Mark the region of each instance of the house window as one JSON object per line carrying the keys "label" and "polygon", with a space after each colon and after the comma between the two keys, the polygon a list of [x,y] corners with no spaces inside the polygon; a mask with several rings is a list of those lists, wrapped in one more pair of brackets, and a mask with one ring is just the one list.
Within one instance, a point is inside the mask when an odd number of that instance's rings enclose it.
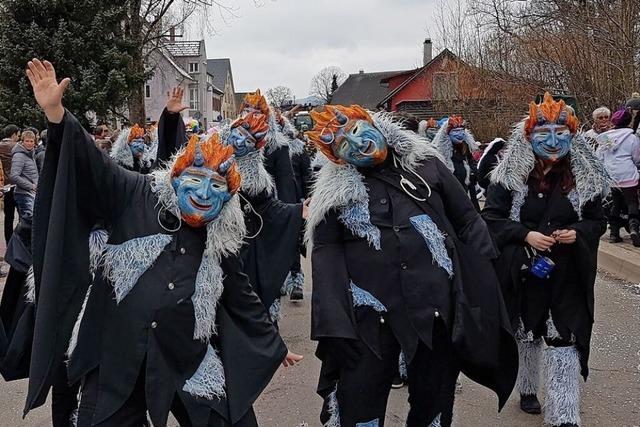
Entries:
{"label": "house window", "polygon": [[433,100],[452,100],[457,99],[459,90],[458,85],[458,72],[443,72],[441,73],[435,73],[433,77]]}
{"label": "house window", "polygon": [[151,96],[150,89],[150,85],[145,85],[145,96],[146,98],[150,98]]}
{"label": "house window", "polygon": [[199,73],[199,63],[197,62],[190,62],[189,65],[189,73]]}
{"label": "house window", "polygon": [[189,106],[191,110],[198,110],[199,108],[199,93],[198,86],[196,85],[190,85],[189,88]]}

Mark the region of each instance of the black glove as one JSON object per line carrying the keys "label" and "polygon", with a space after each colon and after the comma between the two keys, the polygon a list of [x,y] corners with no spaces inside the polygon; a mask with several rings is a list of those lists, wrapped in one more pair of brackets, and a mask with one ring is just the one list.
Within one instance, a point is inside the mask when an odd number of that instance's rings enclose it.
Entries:
{"label": "black glove", "polygon": [[322,338],[320,342],[327,357],[336,363],[339,367],[349,369],[354,368],[360,360],[362,356],[362,349],[361,344],[358,340],[342,338]]}

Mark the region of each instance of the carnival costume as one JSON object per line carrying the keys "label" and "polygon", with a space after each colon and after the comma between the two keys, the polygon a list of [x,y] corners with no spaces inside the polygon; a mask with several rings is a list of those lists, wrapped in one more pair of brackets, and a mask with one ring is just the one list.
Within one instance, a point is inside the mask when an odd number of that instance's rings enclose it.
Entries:
{"label": "carnival costume", "polygon": [[113,160],[121,166],[127,169],[144,174],[148,174],[151,170],[152,166],[156,160],[158,144],[158,135],[156,129],[149,137],[149,144],[145,139],[145,130],[137,125],[122,131],[111,148],[110,155]]}
{"label": "carnival costume", "polygon": [[[278,113],[278,123],[280,134],[286,138],[290,160],[293,172],[295,187],[295,200],[298,202],[303,201],[310,197],[311,178],[311,162],[310,157],[305,148],[305,144],[302,140],[298,138],[298,131],[288,119]],[[302,231],[301,229],[300,243],[296,249],[294,255],[294,260],[290,271],[284,283],[282,293],[290,295],[291,300],[303,300],[304,274],[301,267],[300,256],[306,256],[306,248],[302,240]]]}
{"label": "carnival costume", "polygon": [[[37,308],[26,411],[44,404],[52,380],[52,368],[69,355],[69,382],[84,381],[78,425],[140,426],[146,419],[147,410],[154,426],[166,426],[169,409],[185,414],[193,425],[257,425],[251,406],[288,352],[241,269],[238,255],[246,232],[239,200],[240,177],[230,149],[222,147],[216,136],[202,143],[196,137],[165,166],[146,176],[122,169],[95,147],[76,119],[67,111],[61,124],[49,124],[49,139],[41,187],[36,198],[33,247]],[[89,233],[96,223],[105,223],[111,234],[102,252],[89,255]]]}
{"label": "carnival costume", "polygon": [[480,210],[476,192],[477,176],[476,162],[473,158],[472,153],[478,149],[478,144],[475,140],[471,132],[466,128],[466,124],[461,116],[452,115],[439,129],[432,142],[443,157],[447,166],[453,173],[461,184],[466,190],[471,201],[478,212]]}
{"label": "carnival costume", "polygon": [[427,119],[429,120],[424,120],[420,121],[418,128],[418,134],[426,139],[430,142],[434,139],[439,129],[439,125],[437,121],[432,118]]}
{"label": "carnival costume", "polygon": [[[286,162],[278,161],[273,164],[288,166],[288,173],[292,174],[288,151],[281,141],[276,143],[277,131],[275,115],[268,105],[265,98],[258,92],[246,94],[242,114],[229,126],[220,130],[223,143],[233,146],[239,172],[242,177],[242,185],[240,191],[242,208],[247,229],[247,237],[241,251],[244,271],[249,277],[250,282],[275,323],[279,320],[281,288],[292,264],[298,243],[298,238],[302,224],[302,203],[288,204],[281,201],[277,187],[277,179],[268,172],[266,167],[265,150],[270,146],[284,148],[284,151],[275,150],[286,155]],[[293,178],[290,185],[283,185],[279,188],[284,194],[294,193]],[[286,171],[281,175],[276,172],[276,177],[287,175]],[[289,198],[296,199],[293,194]]]}
{"label": "carnival costume", "polygon": [[[601,200],[609,191],[609,177],[581,134],[577,133],[578,120],[562,101],[556,102],[547,92],[541,105],[531,104],[529,116],[515,127],[502,160],[493,172],[483,215],[501,252],[496,266],[513,328],[517,331],[520,359],[518,382],[522,409],[530,413],[540,413],[540,405],[537,399],[540,368],[544,371],[546,394],[544,409],[545,422],[553,427],[579,425],[579,375],[587,376],[594,303],[594,287],[599,239],[606,229]],[[549,252],[537,253],[525,242],[532,231],[558,239],[559,230],[575,230],[574,243],[554,243]],[[543,351],[543,339],[547,344]]]}
{"label": "carnival costume", "polygon": [[[490,259],[496,252],[486,226],[435,149],[416,134],[405,130],[386,112],[370,113],[359,107],[327,106],[323,111],[311,113],[316,127],[306,135],[331,162],[322,167],[314,185],[305,237],[313,249],[312,339],[319,341],[317,353],[322,362],[318,392],[326,401],[320,418],[326,427],[383,426],[387,401],[401,349],[405,354],[408,367],[409,401],[411,406],[407,426],[450,426],[456,380],[461,369],[470,378],[495,390],[501,407],[513,388],[517,371],[517,352]],[[482,310],[482,316],[470,314],[475,310]]]}

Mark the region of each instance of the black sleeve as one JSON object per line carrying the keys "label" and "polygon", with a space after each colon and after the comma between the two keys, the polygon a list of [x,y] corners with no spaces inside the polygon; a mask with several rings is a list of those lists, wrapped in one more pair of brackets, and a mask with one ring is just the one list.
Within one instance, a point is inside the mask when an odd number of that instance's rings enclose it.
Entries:
{"label": "black sleeve", "polygon": [[165,108],[162,113],[158,123],[158,150],[154,166],[155,167],[170,160],[173,155],[187,142],[187,138],[180,113],[171,113]]}
{"label": "black sleeve", "polygon": [[600,198],[586,203],[585,204],[582,209],[582,219],[567,228],[577,230],[578,237],[584,239],[589,245],[597,244],[600,238],[606,232],[606,219],[603,207]]}
{"label": "black sleeve", "polygon": [[275,158],[273,172],[273,176],[276,186],[278,199],[286,203],[297,203],[296,196],[295,180],[291,163],[288,147],[284,146],[271,153]]}
{"label": "black sleeve", "polygon": [[438,168],[439,186],[438,191],[443,201],[447,217],[453,226],[458,238],[463,242],[479,251],[481,253],[491,258],[495,258],[497,254],[496,250],[486,225],[458,180],[442,162],[435,160]]}
{"label": "black sleeve", "polygon": [[491,184],[487,191],[485,206],[482,212],[483,217],[487,223],[499,249],[501,249],[510,244],[524,244],[526,236],[531,230],[519,222],[510,219],[512,200],[511,192],[498,184]]}
{"label": "black sleeve", "polygon": [[[55,177],[60,173],[59,168],[64,168],[67,173],[72,173],[77,186],[78,210],[90,217],[89,221],[96,223],[100,220],[110,221],[119,216],[125,206],[132,202],[132,198],[136,188],[143,183],[144,178],[117,165],[114,161],[95,145],[92,139],[73,115],[67,112],[62,123],[58,124],[49,124],[48,129],[49,140],[46,148],[47,152],[43,169],[43,177]],[[68,144],[73,153],[69,158],[73,164],[59,164],[59,160],[62,144]]]}
{"label": "black sleeve", "polygon": [[332,210],[319,225],[315,228],[312,255],[312,277],[314,282],[312,297],[312,320],[311,339],[316,340],[328,337],[358,339],[358,337],[353,319],[353,308],[349,293],[350,279],[345,259],[343,237],[343,227],[338,220],[338,214]]}
{"label": "black sleeve", "polygon": [[303,192],[303,199],[310,197],[311,193],[311,188],[313,180],[312,172],[311,167],[311,162],[309,154],[305,150],[300,156],[300,160],[301,184]]}
{"label": "black sleeve", "polygon": [[480,186],[486,190],[491,183],[490,179],[490,175],[492,171],[495,167],[497,163],[497,153],[489,152],[484,156],[478,164],[477,174],[478,178],[478,182]]}

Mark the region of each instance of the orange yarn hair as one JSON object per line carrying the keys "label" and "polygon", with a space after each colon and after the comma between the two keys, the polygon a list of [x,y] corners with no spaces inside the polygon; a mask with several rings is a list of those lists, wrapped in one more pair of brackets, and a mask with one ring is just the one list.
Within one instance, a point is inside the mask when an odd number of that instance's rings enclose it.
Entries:
{"label": "orange yarn hair", "polygon": [[[249,133],[252,135],[263,132],[267,133],[269,131],[268,116],[264,114],[255,112],[252,112],[243,117],[240,117],[233,122],[231,128],[236,128],[241,126],[246,122],[249,126]],[[266,143],[266,133],[264,137],[256,141],[256,148],[261,149]]]}
{"label": "orange yarn hair", "polygon": [[[192,136],[187,145],[185,150],[176,160],[171,172],[171,177],[177,177],[185,170],[194,164],[196,152],[196,147],[200,144],[201,151],[205,160],[204,167],[217,172],[221,164],[233,157],[233,146],[225,146],[221,144],[218,133],[214,133],[208,140],[200,143],[200,138],[196,135]],[[224,176],[226,179],[229,193],[234,194],[240,188],[241,182],[241,177],[234,162]]]}
{"label": "orange yarn hair", "polygon": [[134,140],[136,139],[143,138],[145,134],[145,130],[141,127],[136,124],[131,128],[128,139],[128,143],[130,143]]}
{"label": "orange yarn hair", "polygon": [[357,120],[364,120],[373,125],[373,120],[368,112],[358,105],[352,105],[348,107],[340,105],[329,105],[318,111],[311,111],[310,114],[315,124],[313,130],[309,131],[305,133],[311,142],[330,160],[335,163],[341,164],[345,162],[333,153],[332,145],[339,141],[334,141],[330,144],[327,144],[322,141],[321,136],[326,135],[337,135],[341,128],[347,131],[347,128],[339,123],[336,111],[347,117],[350,120],[346,126],[351,126],[350,122]]}
{"label": "orange yarn hair", "polygon": [[448,120],[447,132],[450,132],[452,129],[457,128],[464,127],[464,120],[462,116],[451,115]]}
{"label": "orange yarn hair", "polygon": [[579,122],[572,109],[568,108],[563,100],[555,101],[549,92],[545,92],[542,104],[537,104],[534,102],[530,102],[529,114],[525,123],[525,131],[526,135],[530,134],[536,126],[543,124],[540,119],[542,118],[548,123],[557,123],[563,113],[567,114],[566,115],[564,124],[569,128],[572,134],[576,133],[579,126]]}
{"label": "orange yarn hair", "polygon": [[257,89],[256,92],[251,92],[246,94],[243,101],[242,109],[251,108],[259,111],[266,115],[270,114],[269,113],[269,107],[266,99],[261,93],[260,89]]}
{"label": "orange yarn hair", "polygon": [[437,121],[433,118],[429,118],[427,121],[427,128],[437,128],[438,126],[438,125]]}

